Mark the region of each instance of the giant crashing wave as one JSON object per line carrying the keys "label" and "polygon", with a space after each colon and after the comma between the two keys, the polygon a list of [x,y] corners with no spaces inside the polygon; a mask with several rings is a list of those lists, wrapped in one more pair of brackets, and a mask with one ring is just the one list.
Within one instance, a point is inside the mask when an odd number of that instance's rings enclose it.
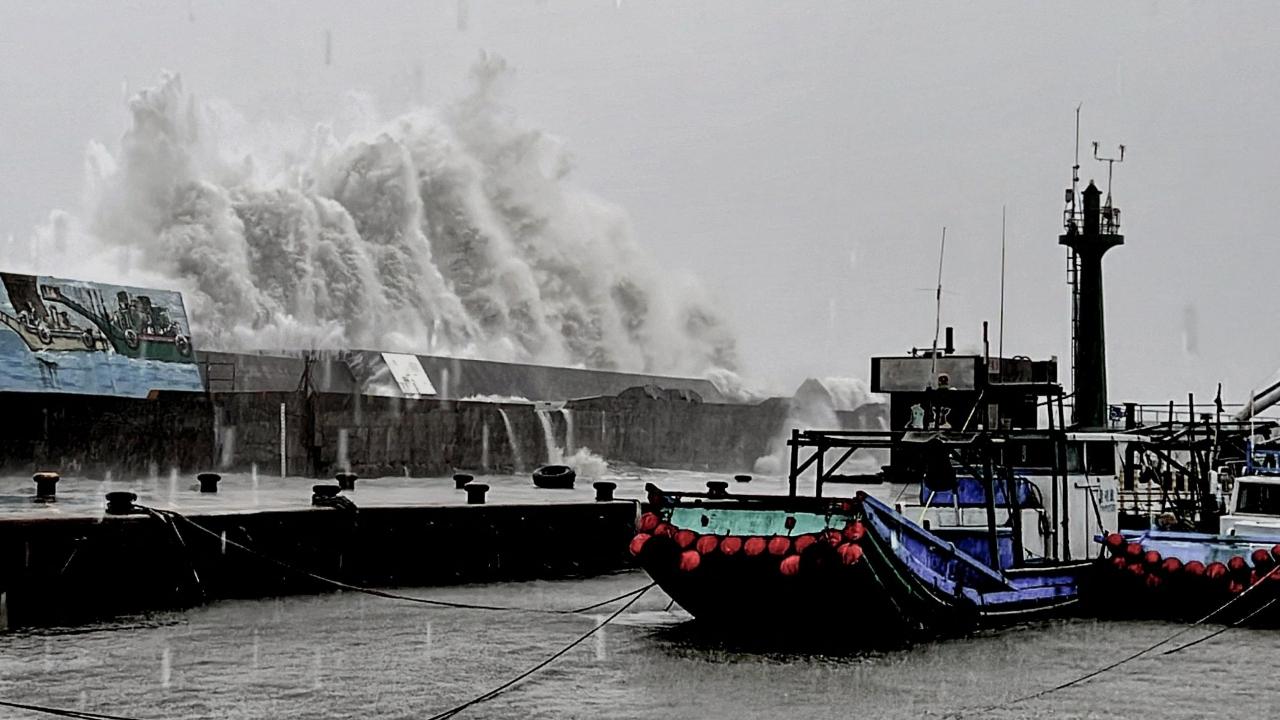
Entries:
{"label": "giant crashing wave", "polygon": [[473,66],[471,91],[448,107],[419,109],[339,137],[331,126],[320,126],[293,144],[274,133],[275,148],[248,148],[238,134],[248,123],[222,105],[196,101],[173,74],[129,100],[131,123],[116,153],[96,143],[90,147],[87,221],[57,212],[34,240],[66,252],[42,255],[42,272],[69,266],[110,267],[112,279],[177,287],[185,293],[196,342],[206,348],[235,349],[360,347],[657,373],[716,373],[736,366],[735,340],[694,280],[658,267],[638,246],[622,210],[569,183],[569,158],[554,137],[522,126],[502,96],[512,72],[503,60],[485,55]]}

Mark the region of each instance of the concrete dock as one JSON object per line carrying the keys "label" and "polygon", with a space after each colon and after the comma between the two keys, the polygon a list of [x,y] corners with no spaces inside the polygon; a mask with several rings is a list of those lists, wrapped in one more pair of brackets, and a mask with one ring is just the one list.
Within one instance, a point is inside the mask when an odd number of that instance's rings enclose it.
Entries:
{"label": "concrete dock", "polygon": [[[340,493],[351,502],[339,508],[312,505],[312,485],[336,485],[335,480],[238,474],[224,475],[216,493],[200,493],[195,477],[174,475],[118,480],[62,477],[53,502],[36,501],[32,478],[0,477],[0,626],[69,625],[109,616],[184,607],[222,598],[332,591],[333,587],[306,576],[302,570],[359,586],[422,587],[458,583],[560,578],[608,573],[631,567],[627,546],[646,482],[675,490],[704,490],[708,480],[729,480],[731,492],[786,493],[786,483],[778,478],[755,478],[749,484],[734,482],[732,476],[698,472],[646,470],[607,476],[617,486],[614,501],[597,501],[591,480],[580,478],[572,490],[548,490],[535,487],[528,476],[480,476],[474,481],[490,486],[484,504],[471,504],[452,478],[358,478],[355,489]],[[107,515],[104,494],[117,491],[136,492],[138,505],[179,513],[191,523],[145,514]]]}

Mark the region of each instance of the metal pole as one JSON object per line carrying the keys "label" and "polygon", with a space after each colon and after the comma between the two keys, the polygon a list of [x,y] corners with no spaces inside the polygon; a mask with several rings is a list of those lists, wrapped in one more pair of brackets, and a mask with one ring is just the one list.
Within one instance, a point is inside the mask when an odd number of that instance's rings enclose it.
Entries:
{"label": "metal pole", "polygon": [[[1057,453],[1055,440],[1052,444],[1054,458],[1050,465],[1052,522],[1050,535],[1052,544],[1051,549],[1051,555],[1054,560],[1058,560],[1060,556],[1059,547],[1059,490],[1057,476]],[[1051,438],[1056,437],[1052,399],[1050,399],[1047,409],[1048,427]]]}
{"label": "metal pole", "polygon": [[1067,435],[1065,431],[1064,414],[1061,398],[1059,398],[1058,406],[1059,412],[1059,435],[1060,439],[1057,444],[1056,460],[1060,463],[1062,474],[1062,496],[1061,519],[1063,561],[1070,561],[1071,557],[1070,538],[1071,540],[1069,504],[1070,496],[1068,459],[1067,452]]}
{"label": "metal pole", "polygon": [[1006,207],[1002,205],[1001,261],[1000,290],[999,324],[998,343],[998,357],[1003,358],[1003,340],[1004,322],[1005,290],[1006,246]]}
{"label": "metal pole", "polygon": [[797,474],[799,433],[798,429],[793,428],[791,436],[790,447],[789,496],[793,498],[797,495]]}
{"label": "metal pole", "polygon": [[940,320],[942,293],[942,283],[943,263],[945,252],[945,244],[946,228],[945,225],[942,229],[938,270],[938,280],[936,292],[935,335],[934,333],[931,355],[931,376],[927,387],[932,388],[936,387],[937,375],[937,363],[938,341],[940,330]]}
{"label": "metal pole", "polygon": [[1021,566],[1024,555],[1022,532],[1021,509],[1018,501],[1016,476],[1007,465],[1002,468],[1006,479],[1006,486],[1007,504],[1011,512],[1012,529],[1013,567]]}
{"label": "metal pole", "polygon": [[995,509],[995,485],[992,472],[991,449],[989,445],[983,449],[984,457],[983,461],[984,487],[986,498],[986,512],[988,524],[988,542],[992,569],[998,571],[1002,570],[1000,562]]}

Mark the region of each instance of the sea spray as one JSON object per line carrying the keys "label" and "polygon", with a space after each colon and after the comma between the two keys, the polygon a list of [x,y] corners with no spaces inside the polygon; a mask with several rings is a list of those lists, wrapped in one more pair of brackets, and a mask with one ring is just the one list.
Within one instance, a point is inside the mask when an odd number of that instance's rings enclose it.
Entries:
{"label": "sea spray", "polygon": [[656,265],[636,242],[624,211],[572,184],[570,155],[554,137],[524,126],[505,98],[513,73],[501,59],[483,55],[472,70],[471,90],[455,102],[381,121],[370,111],[350,129],[319,123],[310,133],[285,123],[248,119],[225,103],[205,102],[188,93],[177,75],[167,75],[129,100],[130,124],[117,149],[94,143],[88,151],[84,213],[55,212],[31,239],[39,251],[4,253],[30,266],[11,268],[182,289],[198,346],[224,349],[369,347],[638,371],[690,373],[736,366],[736,343],[696,281]]}
{"label": "sea spray", "polygon": [[565,442],[565,447],[567,454],[571,455],[575,453],[575,434],[572,410],[567,407],[562,407],[559,412],[563,416],[566,425]]}
{"label": "sea spray", "polygon": [[[870,392],[865,381],[855,378],[830,377],[821,379],[809,379],[802,384],[789,403],[787,415],[770,445],[770,451],[755,461],[753,470],[758,474],[772,476],[784,475],[787,471],[789,449],[787,445],[792,429],[820,429],[835,430],[843,427],[839,413],[853,412],[867,405],[884,403],[883,397]],[[863,449],[854,453],[839,470],[843,473],[874,473],[887,460],[881,452]],[[825,467],[830,469],[842,451],[830,451],[824,459]],[[855,428],[864,430],[883,429],[878,423],[872,422],[875,427],[869,426]],[[868,413],[867,418],[878,418],[880,414]]]}
{"label": "sea spray", "polygon": [[504,426],[508,443],[512,453],[514,466],[513,470],[517,473],[521,472],[525,467],[521,450],[510,419],[505,409],[499,407],[498,410],[502,419]]}
{"label": "sea spray", "polygon": [[563,454],[555,441],[554,434],[550,419],[550,411],[543,409],[537,409],[535,412],[542,428],[546,455],[546,460],[547,464],[562,464]]}

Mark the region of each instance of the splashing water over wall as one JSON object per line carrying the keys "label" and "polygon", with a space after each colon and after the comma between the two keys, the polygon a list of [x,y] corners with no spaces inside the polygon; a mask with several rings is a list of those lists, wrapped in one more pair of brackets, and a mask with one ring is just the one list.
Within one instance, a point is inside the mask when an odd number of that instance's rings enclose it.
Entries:
{"label": "splashing water over wall", "polygon": [[[776,476],[785,475],[788,468],[789,449],[787,445],[792,429],[840,429],[844,426],[838,413],[850,413],[870,404],[884,403],[882,396],[871,393],[865,381],[854,378],[830,377],[806,380],[796,392],[790,403],[786,419],[770,445],[770,452],[756,460],[753,470],[758,474]],[[857,450],[839,470],[842,474],[875,473],[887,459],[880,451]],[[830,451],[824,458],[824,466],[830,469],[842,451]],[[879,427],[860,427],[856,429],[883,429]]]}
{"label": "splashing water over wall", "polygon": [[503,408],[499,407],[498,410],[502,419],[504,426],[508,443],[512,453],[515,472],[520,472],[526,467],[509,416]]}
{"label": "splashing water over wall", "polygon": [[[485,472],[489,472],[490,462],[490,429],[488,423],[484,422],[482,425],[481,450],[481,464],[482,468]],[[406,475],[408,471],[406,467]]]}
{"label": "splashing water over wall", "polygon": [[[503,98],[513,73],[501,59],[483,55],[473,68],[471,92],[449,105],[418,109],[389,120],[343,120],[351,129],[322,124],[309,133],[292,125],[248,120],[224,104],[196,100],[172,74],[130,100],[131,123],[117,150],[94,143],[87,154],[87,208],[82,216],[57,211],[32,237],[33,246],[4,253],[40,271],[178,288],[184,291],[198,344],[211,349],[368,347],[651,372],[697,373],[736,365],[734,340],[695,282],[659,268],[635,241],[624,211],[571,184],[569,155],[555,138],[522,125]],[[375,111],[351,114],[376,119]]]}
{"label": "splashing water over wall", "polygon": [[550,411],[538,408],[535,412],[542,429],[546,453],[547,464],[561,464],[563,459],[563,453],[560,449],[555,441],[553,429],[550,420]]}
{"label": "splashing water over wall", "polygon": [[565,447],[566,451],[569,455],[573,455],[576,450],[575,435],[573,417],[572,411],[569,408],[565,407],[559,411],[564,418],[566,425],[566,434]]}

